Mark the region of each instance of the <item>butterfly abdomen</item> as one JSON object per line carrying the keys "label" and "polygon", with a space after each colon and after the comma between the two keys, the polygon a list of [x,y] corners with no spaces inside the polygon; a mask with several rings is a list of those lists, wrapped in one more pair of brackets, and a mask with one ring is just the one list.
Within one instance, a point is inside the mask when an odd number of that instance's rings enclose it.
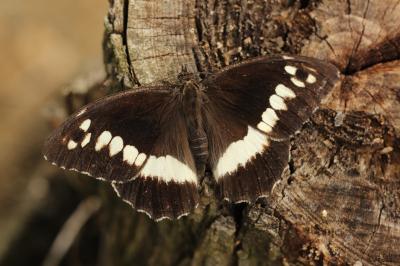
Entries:
{"label": "butterfly abdomen", "polygon": [[196,163],[196,167],[198,175],[203,175],[205,170],[205,166],[208,160],[208,141],[206,133],[204,129],[203,124],[201,113],[202,103],[202,93],[200,89],[198,84],[193,81],[189,81],[184,84],[183,93],[183,100],[182,105],[185,118],[188,130],[188,134],[189,142],[192,154],[194,159]]}
{"label": "butterfly abdomen", "polygon": [[208,140],[204,131],[197,131],[193,132],[189,132],[189,142],[194,159],[195,159],[197,172],[200,177],[204,174],[206,164],[208,160],[209,155],[208,148]]}

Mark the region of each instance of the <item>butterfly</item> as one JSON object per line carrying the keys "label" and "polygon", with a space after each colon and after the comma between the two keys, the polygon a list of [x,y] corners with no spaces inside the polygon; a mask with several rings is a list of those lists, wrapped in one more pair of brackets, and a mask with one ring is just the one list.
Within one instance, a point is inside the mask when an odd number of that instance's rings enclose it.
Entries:
{"label": "butterfly", "polygon": [[221,198],[235,203],[244,201],[251,202],[269,194],[273,186],[279,179],[289,160],[289,139],[299,129],[320,104],[321,99],[329,93],[339,78],[339,73],[336,67],[330,63],[307,57],[282,55],[255,58],[223,69],[201,80],[187,79],[175,85],[143,87],[115,94],[85,106],[75,113],[50,135],[44,146],[44,158],[63,169],[74,170],[111,183],[119,197],[139,211],[144,212],[156,220],[179,218],[190,213],[199,204],[198,186],[207,169],[211,170],[216,183],[216,194]]}

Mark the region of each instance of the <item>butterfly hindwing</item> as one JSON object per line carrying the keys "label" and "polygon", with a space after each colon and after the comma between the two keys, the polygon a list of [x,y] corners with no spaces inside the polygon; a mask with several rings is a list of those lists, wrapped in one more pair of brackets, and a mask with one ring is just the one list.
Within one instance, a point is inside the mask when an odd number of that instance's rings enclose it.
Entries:
{"label": "butterfly hindwing", "polygon": [[175,182],[160,182],[154,179],[141,177],[125,183],[113,183],[113,186],[118,195],[125,201],[136,209],[144,212],[155,219],[160,220],[164,218],[178,218],[188,214],[195,208],[198,203],[198,197],[196,184],[192,182],[185,182],[181,183]]}
{"label": "butterfly hindwing", "polygon": [[227,173],[225,175],[217,177],[218,187],[218,193],[221,198],[234,202],[253,202],[258,198],[262,196],[268,196],[275,183],[280,177],[285,166],[289,158],[289,146],[288,141],[276,142],[278,141],[271,141],[266,143],[266,145],[263,151],[254,154],[251,160],[247,163],[239,165],[233,174]]}
{"label": "butterfly hindwing", "polygon": [[210,103],[205,109],[205,116],[207,119],[206,131],[208,136],[210,151],[210,166],[218,185],[218,195],[222,198],[234,202],[249,201],[253,201],[262,195],[266,195],[271,189],[280,176],[289,158],[289,143],[287,140],[279,141],[272,140],[265,134],[246,123],[245,119],[235,118],[231,110]]}
{"label": "butterfly hindwing", "polygon": [[314,59],[298,56],[274,56],[272,57],[262,57],[229,67],[214,75],[204,80],[208,104],[205,108],[206,126],[210,145],[210,165],[218,184],[221,196],[235,202],[252,200],[262,195],[268,194],[286,166],[289,158],[289,137],[295,133],[311,115],[318,106],[321,100],[331,89],[339,77],[339,73],[333,65]]}
{"label": "butterfly hindwing", "polygon": [[165,88],[145,88],[126,92],[120,93],[88,105],[74,114],[49,137],[45,144],[44,153],[47,160],[63,168],[75,170],[99,178],[112,182],[118,194],[137,209],[145,212],[157,219],[167,217],[174,218],[190,211],[194,208],[197,202],[197,179],[195,165],[190,149],[187,136],[187,130],[180,105],[171,89]]}

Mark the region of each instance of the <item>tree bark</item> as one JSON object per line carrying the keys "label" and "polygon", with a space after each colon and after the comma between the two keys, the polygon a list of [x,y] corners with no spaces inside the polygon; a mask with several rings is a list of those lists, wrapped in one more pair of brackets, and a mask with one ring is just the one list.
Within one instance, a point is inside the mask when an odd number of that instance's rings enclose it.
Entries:
{"label": "tree bark", "polygon": [[244,59],[266,54],[289,53],[306,55],[329,61],[338,66],[342,73],[342,81],[299,133],[292,138],[291,159],[281,181],[275,186],[270,199],[251,205],[225,205],[215,200],[212,188],[205,182],[202,191],[202,202],[196,213],[182,220],[156,223],[117,204],[118,214],[113,212],[108,222],[102,225],[106,227],[104,265],[140,262],[154,264],[179,265],[281,265],[308,264],[397,265],[400,261],[400,249],[398,243],[400,236],[400,142],[398,137],[400,126],[400,1],[358,0],[339,1],[329,0],[314,1],[254,0],[250,1],[184,0],[165,1],[113,0],[111,4],[106,26],[105,51],[109,78],[116,87],[131,87],[175,81],[183,67],[200,76]]}

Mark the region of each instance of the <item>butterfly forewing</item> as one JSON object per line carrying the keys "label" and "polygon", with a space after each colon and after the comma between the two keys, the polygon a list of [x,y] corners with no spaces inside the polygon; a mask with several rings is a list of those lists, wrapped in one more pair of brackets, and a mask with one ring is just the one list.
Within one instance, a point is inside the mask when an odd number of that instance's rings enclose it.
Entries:
{"label": "butterfly forewing", "polygon": [[331,89],[339,77],[339,73],[333,65],[314,59],[298,56],[276,56],[260,58],[229,67],[203,81],[206,91],[206,96],[208,100],[208,105],[205,109],[205,119],[212,122],[205,124],[210,143],[210,166],[218,183],[221,196],[232,201],[248,201],[268,193],[281,174],[288,161],[289,147],[288,138],[296,132],[311,115],[318,106],[321,100]]}
{"label": "butterfly forewing", "polygon": [[232,112],[236,118],[244,120],[253,127],[267,134],[274,139],[285,139],[299,129],[319,104],[321,99],[328,93],[337,79],[339,73],[333,65],[314,59],[298,56],[285,57],[276,56],[272,57],[263,57],[230,67],[212,76],[204,81],[209,99],[212,103]]}
{"label": "butterfly forewing", "polygon": [[197,179],[195,166],[188,142],[187,131],[181,108],[172,90],[167,88],[147,88],[134,91],[120,93],[86,106],[73,115],[51,135],[45,144],[44,153],[47,160],[63,168],[75,170],[95,177],[114,182],[114,187],[120,196],[136,208],[145,212],[157,219],[168,217],[173,218],[188,212],[193,209],[197,201]]}

